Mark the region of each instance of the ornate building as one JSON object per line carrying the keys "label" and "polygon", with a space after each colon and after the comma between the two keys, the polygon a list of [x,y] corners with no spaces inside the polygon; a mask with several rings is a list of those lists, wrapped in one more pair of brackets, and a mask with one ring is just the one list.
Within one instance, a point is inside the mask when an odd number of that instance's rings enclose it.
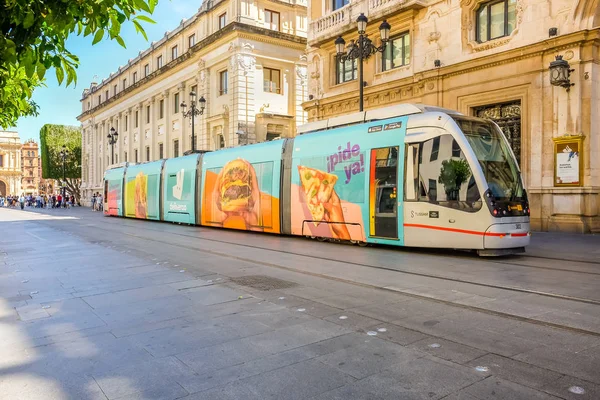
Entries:
{"label": "ornate building", "polygon": [[21,195],[22,191],[21,186],[21,145],[19,136],[17,132],[7,131],[0,131],[0,196],[5,197],[8,195]]}
{"label": "ornate building", "polygon": [[[88,204],[93,193],[101,191],[103,172],[112,163],[149,161],[182,155],[191,148],[192,125],[189,118],[184,118],[183,101],[189,106],[192,91],[206,100],[202,115],[196,116],[194,130],[197,150],[209,150],[295,135],[296,126],[307,121],[301,103],[307,99],[306,61],[305,57],[307,20],[305,0],[264,1],[218,0],[204,2],[197,13],[142,52],[99,84],[93,83],[85,90],[81,101],[82,113],[78,118],[82,125],[82,200]],[[118,133],[117,143],[110,147],[107,136],[113,127]]]}
{"label": "ornate building", "polygon": [[34,140],[30,139],[21,148],[21,162],[22,176],[21,185],[24,195],[33,195],[40,192],[41,166],[38,144]]}
{"label": "ornate building", "polygon": [[[531,205],[533,229],[584,232],[600,232],[600,5],[598,0],[561,0],[555,1],[511,0],[403,0],[310,0],[309,5],[308,57],[309,73],[309,100],[303,104],[311,121],[358,111],[357,65],[351,61],[338,62],[334,41],[341,34],[347,43],[357,38],[357,18],[362,12],[369,18],[366,34],[379,46],[379,28],[384,18],[391,26],[390,40],[384,53],[375,53],[364,63],[364,109],[405,102],[422,103],[455,109],[465,114],[494,119],[505,133],[521,166]],[[561,140],[579,140],[580,179],[570,179],[569,184],[559,178],[557,150]],[[561,55],[567,80],[559,81],[560,75],[550,74],[550,66]]]}

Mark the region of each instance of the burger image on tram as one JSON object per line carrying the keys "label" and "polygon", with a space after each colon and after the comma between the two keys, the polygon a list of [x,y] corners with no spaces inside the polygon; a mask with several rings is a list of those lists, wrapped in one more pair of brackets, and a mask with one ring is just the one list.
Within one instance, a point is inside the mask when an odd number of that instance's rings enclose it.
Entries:
{"label": "burger image on tram", "polygon": [[253,168],[248,162],[240,159],[236,159],[226,164],[223,168],[218,185],[220,196],[218,204],[221,211],[226,212],[242,212],[253,208],[254,204],[254,200],[251,183]]}

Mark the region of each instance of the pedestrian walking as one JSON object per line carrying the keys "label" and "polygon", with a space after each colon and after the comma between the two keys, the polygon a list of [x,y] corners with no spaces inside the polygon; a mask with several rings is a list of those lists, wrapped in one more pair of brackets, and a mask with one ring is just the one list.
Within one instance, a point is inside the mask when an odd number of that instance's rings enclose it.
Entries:
{"label": "pedestrian walking", "polygon": [[21,210],[23,210],[25,205],[25,198],[22,194],[19,198],[19,201]]}

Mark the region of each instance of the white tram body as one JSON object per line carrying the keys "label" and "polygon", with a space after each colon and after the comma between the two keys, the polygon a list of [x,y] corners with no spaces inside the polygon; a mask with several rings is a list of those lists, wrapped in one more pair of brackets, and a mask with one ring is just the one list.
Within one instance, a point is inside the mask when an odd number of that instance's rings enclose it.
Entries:
{"label": "white tram body", "polygon": [[[478,250],[479,255],[501,255],[521,252],[529,245],[531,236],[528,200],[517,161],[505,136],[493,121],[469,117],[452,110],[417,104],[403,104],[310,123],[301,127],[301,133],[329,129],[359,123],[407,115],[406,133],[404,137],[405,153],[403,214],[404,246],[417,247],[466,249]],[[456,200],[441,199],[439,176],[443,161],[454,158],[465,159],[472,173],[471,181],[462,183]],[[430,199],[435,186],[438,195],[436,200]],[[397,185],[403,184],[401,176]],[[429,162],[422,157],[429,158]]]}

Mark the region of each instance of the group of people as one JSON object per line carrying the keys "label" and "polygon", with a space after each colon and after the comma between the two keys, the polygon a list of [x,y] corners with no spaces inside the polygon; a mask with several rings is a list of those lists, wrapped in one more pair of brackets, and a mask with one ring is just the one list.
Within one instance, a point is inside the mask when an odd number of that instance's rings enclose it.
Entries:
{"label": "group of people", "polygon": [[13,195],[9,195],[5,198],[0,195],[0,207],[16,208],[19,207],[23,210],[25,207],[42,208],[69,208],[75,205],[75,197],[72,195],[63,197],[59,192],[59,194],[45,195],[35,194],[37,195],[23,195],[19,196]]}
{"label": "group of people", "polygon": [[91,200],[92,202],[92,211],[103,211],[103,196],[99,192],[95,192],[97,193],[94,193]]}

